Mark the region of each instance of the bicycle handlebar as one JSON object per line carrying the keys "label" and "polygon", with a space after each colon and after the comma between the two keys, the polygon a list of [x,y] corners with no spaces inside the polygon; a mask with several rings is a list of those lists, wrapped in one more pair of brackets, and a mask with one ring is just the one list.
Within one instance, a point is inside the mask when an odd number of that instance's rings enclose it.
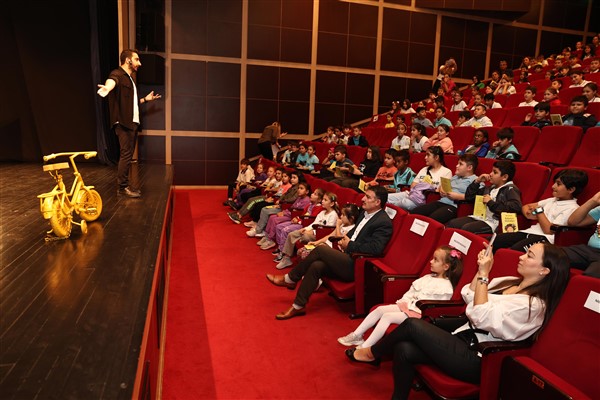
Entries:
{"label": "bicycle handlebar", "polygon": [[60,156],[70,156],[75,157],[79,155],[84,155],[84,158],[87,159],[97,156],[97,151],[86,151],[84,152],[71,152],[57,153],[53,153],[49,155],[43,156],[43,161],[46,162]]}

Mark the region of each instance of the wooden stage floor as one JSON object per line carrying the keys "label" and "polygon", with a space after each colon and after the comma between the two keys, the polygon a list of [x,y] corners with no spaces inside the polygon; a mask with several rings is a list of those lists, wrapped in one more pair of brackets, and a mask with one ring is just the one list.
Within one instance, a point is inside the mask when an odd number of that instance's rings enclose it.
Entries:
{"label": "wooden stage floor", "polygon": [[[87,163],[77,163],[86,184],[95,186],[102,197],[104,209],[99,220],[88,224],[89,231],[85,236],[75,224],[70,239],[46,242],[44,238],[49,226],[40,213],[37,195],[51,190],[55,183],[48,173],[42,171],[42,164],[0,164],[0,399],[120,399],[131,398],[164,215],[172,181],[172,169],[164,165],[132,165],[132,173],[141,184],[143,199],[130,199],[116,194],[116,168]],[[70,189],[72,177],[71,168],[64,173],[65,181]]]}

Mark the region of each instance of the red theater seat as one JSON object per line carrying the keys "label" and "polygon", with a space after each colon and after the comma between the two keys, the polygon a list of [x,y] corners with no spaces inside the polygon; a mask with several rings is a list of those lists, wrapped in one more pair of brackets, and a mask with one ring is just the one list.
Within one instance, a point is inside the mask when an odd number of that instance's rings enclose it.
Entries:
{"label": "red theater seat", "polygon": [[548,126],[543,128],[540,136],[527,159],[528,162],[547,163],[557,166],[569,165],[568,164],[580,145],[582,136],[582,128],[575,126]]}

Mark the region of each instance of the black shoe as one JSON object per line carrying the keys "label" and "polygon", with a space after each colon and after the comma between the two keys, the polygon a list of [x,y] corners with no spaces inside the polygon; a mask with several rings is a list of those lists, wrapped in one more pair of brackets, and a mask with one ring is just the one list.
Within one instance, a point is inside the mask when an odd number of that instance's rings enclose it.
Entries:
{"label": "black shoe", "polygon": [[240,206],[239,208],[236,203],[232,200],[228,200],[225,204],[231,208],[236,211],[239,210]]}
{"label": "black shoe", "polygon": [[354,354],[357,349],[355,348],[350,348],[345,350],[346,355],[351,361],[356,362],[369,364],[375,366],[379,366],[381,361],[380,359],[376,359],[372,361],[363,361],[359,360],[354,357]]}
{"label": "black shoe", "polygon": [[128,187],[124,188],[122,188],[118,190],[117,194],[126,196],[130,198],[140,198],[141,196],[141,192],[139,191],[133,190]]}

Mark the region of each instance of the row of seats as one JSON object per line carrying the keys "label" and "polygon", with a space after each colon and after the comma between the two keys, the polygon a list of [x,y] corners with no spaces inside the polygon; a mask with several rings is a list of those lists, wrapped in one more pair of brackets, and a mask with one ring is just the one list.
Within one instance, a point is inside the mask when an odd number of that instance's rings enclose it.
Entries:
{"label": "row of seats", "polygon": [[[563,166],[568,165],[591,168],[600,168],[600,127],[589,128],[584,136],[581,127],[569,126],[545,126],[541,131],[533,126],[511,126],[515,133],[513,142],[521,155],[520,161],[550,164],[554,166]],[[457,127],[451,131],[450,135],[455,151],[463,149],[472,142],[475,129],[471,127]],[[367,131],[365,135],[370,145],[379,145],[382,153],[389,147],[393,139],[398,134],[392,129],[384,129],[385,132]],[[358,146],[347,146],[348,157],[356,164],[362,163],[367,149]],[[325,158],[332,145],[321,142],[305,142],[314,145],[317,157],[321,160]],[[497,138],[498,127],[484,127],[489,135],[489,143],[493,143]],[[413,154],[410,160],[420,158],[419,154]]]}
{"label": "row of seats", "polygon": [[[530,343],[488,343],[481,347],[482,359],[482,377],[480,386],[450,378],[433,365],[417,365],[417,377],[439,398],[497,398],[499,393],[503,398],[521,398],[524,392],[526,398],[545,398],[557,392],[580,398],[592,398],[597,392],[597,383],[591,381],[598,375],[598,335],[600,331],[598,303],[587,299],[591,292],[600,293],[600,280],[582,276],[576,272],[552,319],[532,348]],[[476,272],[476,257],[487,241],[482,237],[462,230],[448,229],[438,222],[424,216],[412,215],[392,205],[393,235],[381,258],[358,256],[355,263],[355,282],[344,282],[329,278],[323,280],[337,299],[355,299],[355,316],[364,315],[371,307],[381,303],[391,303],[400,298],[414,280],[429,272],[428,262],[437,246],[452,245],[464,254],[464,271],[451,299],[440,306],[439,302],[425,301],[419,302],[424,318],[431,319],[444,315],[458,315],[464,312],[465,305],[460,296],[460,290]],[[520,252],[502,248],[495,254],[495,265],[490,277],[515,275]],[[335,192],[341,204],[350,202],[360,205],[361,194],[311,176],[306,176],[311,186]],[[549,168],[535,164],[519,163],[517,170],[521,169],[523,180],[531,173],[531,184],[549,178]],[[600,188],[600,171],[589,169],[588,173],[598,173],[589,180],[595,188],[588,187],[579,197],[582,202]],[[544,197],[551,194],[551,184],[542,189]],[[544,170],[544,178],[540,179],[536,172]],[[592,305],[592,310],[583,306],[587,300]],[[586,321],[586,329],[582,329],[580,321]],[[592,357],[584,361],[582,354]]]}

